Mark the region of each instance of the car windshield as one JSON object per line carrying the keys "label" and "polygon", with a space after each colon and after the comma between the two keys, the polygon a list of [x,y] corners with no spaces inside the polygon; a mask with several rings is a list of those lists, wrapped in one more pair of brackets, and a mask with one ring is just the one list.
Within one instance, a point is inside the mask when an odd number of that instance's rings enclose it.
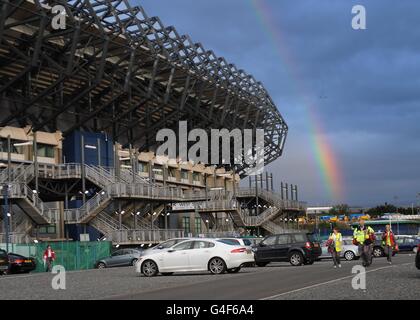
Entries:
{"label": "car windshield", "polygon": [[6,251],[2,250],[0,250],[0,256],[2,257],[6,257],[7,255]]}
{"label": "car windshield", "polygon": [[320,238],[318,234],[310,233],[308,233],[307,236],[309,241],[312,242],[320,242]]}

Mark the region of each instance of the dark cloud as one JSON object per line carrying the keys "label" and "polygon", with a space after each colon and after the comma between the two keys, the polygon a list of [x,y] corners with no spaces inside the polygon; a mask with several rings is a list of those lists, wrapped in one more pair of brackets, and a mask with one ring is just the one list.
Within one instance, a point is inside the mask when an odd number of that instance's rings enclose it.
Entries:
{"label": "dark cloud", "polygon": [[[337,199],[330,199],[322,180],[322,175],[316,165],[310,143],[310,129],[302,95],[307,96],[323,125],[323,129],[335,152],[345,180],[345,200],[351,204],[368,205],[387,201],[391,203],[396,195],[401,204],[410,204],[416,201],[416,194],[420,189],[420,1],[367,0],[349,1],[318,0],[292,1],[265,0],[276,28],[281,32],[280,51],[273,43],[270,35],[264,28],[250,0],[217,0],[207,1],[185,0],[130,0],[146,8],[147,14],[159,16],[166,25],[174,25],[181,34],[186,33],[209,49],[252,74],[265,85],[290,127],[290,131],[284,156],[270,166],[278,178],[299,184],[302,198],[314,204],[334,203]],[[367,31],[354,31],[351,27],[351,7],[356,4],[364,4],[367,10]],[[284,51],[293,58],[293,65],[284,62]]]}

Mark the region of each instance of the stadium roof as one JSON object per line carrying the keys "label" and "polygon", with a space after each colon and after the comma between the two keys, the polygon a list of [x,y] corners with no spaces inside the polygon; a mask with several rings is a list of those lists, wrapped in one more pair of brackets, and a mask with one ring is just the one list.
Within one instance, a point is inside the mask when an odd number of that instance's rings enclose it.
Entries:
{"label": "stadium roof", "polygon": [[[90,0],[52,1],[22,0],[12,1],[0,0],[1,11],[0,28],[0,126],[13,125],[23,127],[30,124],[34,130],[63,131],[65,135],[76,129],[108,133],[119,143],[135,145],[140,151],[151,150],[156,146],[155,133],[162,128],[176,129],[180,120],[187,120],[190,128],[265,129],[265,163],[269,163],[281,156],[288,130],[287,125],[263,85],[247,73],[200,44],[192,41],[188,35],[180,35],[173,26],[165,26],[158,17],[149,17],[141,7],[131,6],[128,0]],[[54,15],[49,8],[41,5],[47,3],[62,4],[66,11],[66,29],[54,31],[51,22]],[[236,169],[242,174],[244,166]]]}

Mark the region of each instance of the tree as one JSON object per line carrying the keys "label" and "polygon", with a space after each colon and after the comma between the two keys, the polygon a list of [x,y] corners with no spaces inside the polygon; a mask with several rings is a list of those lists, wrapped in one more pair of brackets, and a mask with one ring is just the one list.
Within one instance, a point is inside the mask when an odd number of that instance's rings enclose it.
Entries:
{"label": "tree", "polygon": [[368,210],[365,212],[371,216],[381,216],[387,213],[393,213],[397,212],[397,207],[396,207],[393,205],[386,203],[384,205],[380,205],[376,207],[368,209]]}
{"label": "tree", "polygon": [[329,214],[332,215],[338,216],[339,215],[348,215],[349,213],[349,206],[346,204],[341,204],[334,206],[331,210],[330,208]]}

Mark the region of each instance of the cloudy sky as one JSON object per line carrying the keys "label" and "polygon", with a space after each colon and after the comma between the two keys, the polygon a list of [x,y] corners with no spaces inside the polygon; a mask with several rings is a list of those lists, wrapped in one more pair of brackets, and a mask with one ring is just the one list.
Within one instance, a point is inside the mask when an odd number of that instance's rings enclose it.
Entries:
{"label": "cloudy sky", "polygon": [[[194,42],[200,42],[207,48],[255,76],[267,89],[290,128],[284,156],[268,167],[276,175],[276,183],[282,180],[299,185],[301,199],[315,205],[345,202],[355,206],[366,206],[389,202],[405,205],[416,203],[416,195],[420,190],[420,2],[415,0],[362,0],[352,1],[316,0],[201,0],[131,0],[131,4],[143,5],[149,16],[159,16],[165,25],[174,25],[180,34],[189,34]],[[313,142],[314,132],[329,145],[334,155],[341,180],[329,183],[317,161]],[[351,26],[353,5],[364,5],[367,12],[367,30],[353,30]],[[308,109],[315,115],[316,123],[308,115]]]}

